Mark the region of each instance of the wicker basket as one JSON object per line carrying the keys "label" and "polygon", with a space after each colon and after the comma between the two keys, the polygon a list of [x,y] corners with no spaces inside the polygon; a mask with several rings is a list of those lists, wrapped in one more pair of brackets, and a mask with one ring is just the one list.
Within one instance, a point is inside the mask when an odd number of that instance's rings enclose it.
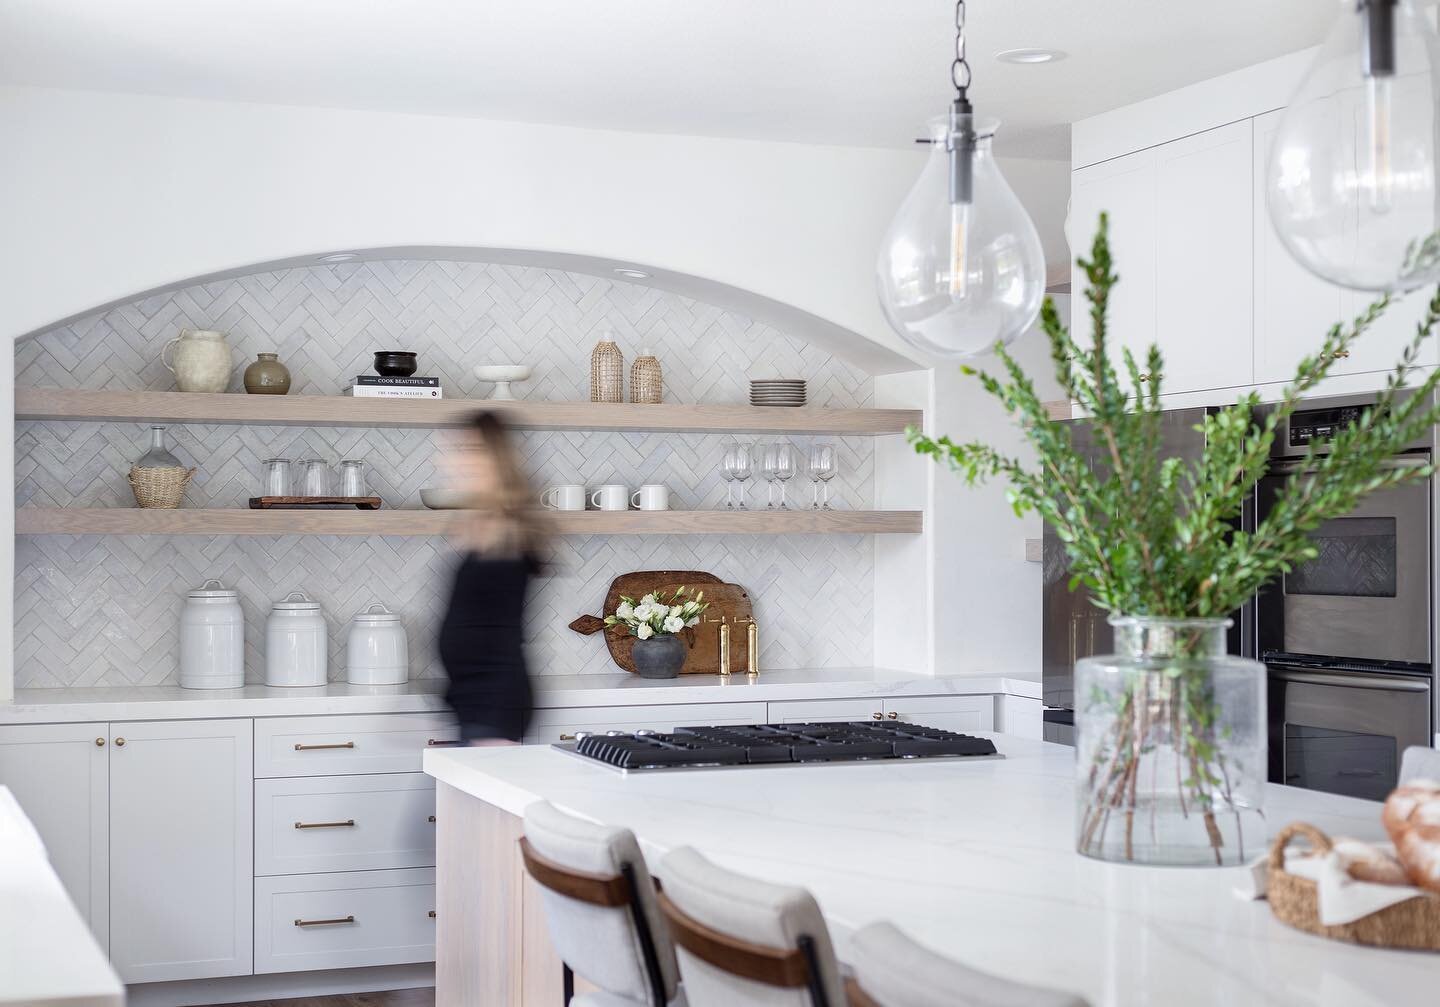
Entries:
{"label": "wicker basket", "polygon": [[643,355],[635,359],[630,370],[630,399],[631,403],[656,404],[661,403],[663,391],[663,380],[660,362],[646,351]]}
{"label": "wicker basket", "polygon": [[196,470],[179,467],[146,467],[132,466],[128,478],[138,506],[149,509],[174,509],[179,507],[186,487]]}
{"label": "wicker basket", "polygon": [[623,402],[624,368],[623,355],[617,344],[610,340],[600,340],[592,352],[590,374],[590,401],[595,402]]}
{"label": "wicker basket", "polygon": [[1317,883],[1286,872],[1283,867],[1285,849],[1295,836],[1304,836],[1318,852],[1330,851],[1331,841],[1322,831],[1306,823],[1293,823],[1282,829],[1271,848],[1268,864],[1267,898],[1276,917],[1295,928],[1317,935],[1353,943],[1405,949],[1440,951],[1440,895],[1429,894],[1391,906],[1346,924],[1326,926],[1319,924]]}

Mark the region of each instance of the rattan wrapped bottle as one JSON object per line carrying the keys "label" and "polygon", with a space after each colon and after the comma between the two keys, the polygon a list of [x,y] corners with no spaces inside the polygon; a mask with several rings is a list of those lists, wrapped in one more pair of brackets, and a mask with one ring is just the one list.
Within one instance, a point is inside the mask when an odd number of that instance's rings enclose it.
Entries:
{"label": "rattan wrapped bottle", "polygon": [[648,349],[643,349],[641,356],[635,359],[630,370],[630,399],[631,403],[657,404],[661,402],[663,389],[663,380],[660,362]]}
{"label": "rattan wrapped bottle", "polygon": [[622,353],[608,330],[592,351],[590,374],[590,401],[595,402],[611,402],[618,403],[624,401],[624,361]]}

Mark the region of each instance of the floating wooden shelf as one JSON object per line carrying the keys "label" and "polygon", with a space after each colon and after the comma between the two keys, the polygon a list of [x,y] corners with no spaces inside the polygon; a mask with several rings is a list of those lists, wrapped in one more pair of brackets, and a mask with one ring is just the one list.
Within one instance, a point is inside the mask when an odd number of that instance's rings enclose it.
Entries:
{"label": "floating wooden shelf", "polygon": [[734,404],[653,404],[445,399],[433,400],[358,398],[347,396],[267,395],[17,388],[15,414],[19,420],[47,420],[271,425],[439,428],[464,426],[477,409],[497,410],[518,428],[537,430],[633,431],[859,435],[902,434],[908,425],[921,425],[921,410],[885,409],[768,408]]}
{"label": "floating wooden shelf", "polygon": [[[435,536],[450,533],[465,516],[464,512],[419,510],[301,510],[85,508],[20,508],[15,511],[16,534],[189,535],[258,535]],[[798,509],[782,511],[630,511],[544,512],[543,519],[554,534],[565,535],[830,534],[915,534],[923,530],[923,513],[918,511],[819,511]]]}

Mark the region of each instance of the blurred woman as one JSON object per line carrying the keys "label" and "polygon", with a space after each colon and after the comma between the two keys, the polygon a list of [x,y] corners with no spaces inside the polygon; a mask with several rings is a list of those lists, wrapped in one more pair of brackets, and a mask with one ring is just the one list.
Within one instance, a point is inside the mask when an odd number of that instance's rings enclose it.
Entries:
{"label": "blurred woman", "polygon": [[464,528],[458,537],[462,553],[439,636],[439,654],[450,680],[446,698],[458,717],[462,740],[471,745],[516,744],[522,739],[534,708],[523,644],[523,616],[529,582],[539,569],[540,537],[529,506],[532,499],[528,483],[503,422],[494,413],[482,412],[476,416],[452,462],[456,486],[471,498]]}

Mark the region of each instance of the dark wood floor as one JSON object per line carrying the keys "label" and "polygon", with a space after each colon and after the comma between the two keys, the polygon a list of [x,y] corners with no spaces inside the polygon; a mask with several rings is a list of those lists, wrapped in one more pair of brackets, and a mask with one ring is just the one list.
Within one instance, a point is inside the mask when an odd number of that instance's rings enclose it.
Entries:
{"label": "dark wood floor", "polygon": [[229,1005],[225,1007],[432,1007],[435,1003],[434,989],[427,988],[382,992],[276,1000]]}

